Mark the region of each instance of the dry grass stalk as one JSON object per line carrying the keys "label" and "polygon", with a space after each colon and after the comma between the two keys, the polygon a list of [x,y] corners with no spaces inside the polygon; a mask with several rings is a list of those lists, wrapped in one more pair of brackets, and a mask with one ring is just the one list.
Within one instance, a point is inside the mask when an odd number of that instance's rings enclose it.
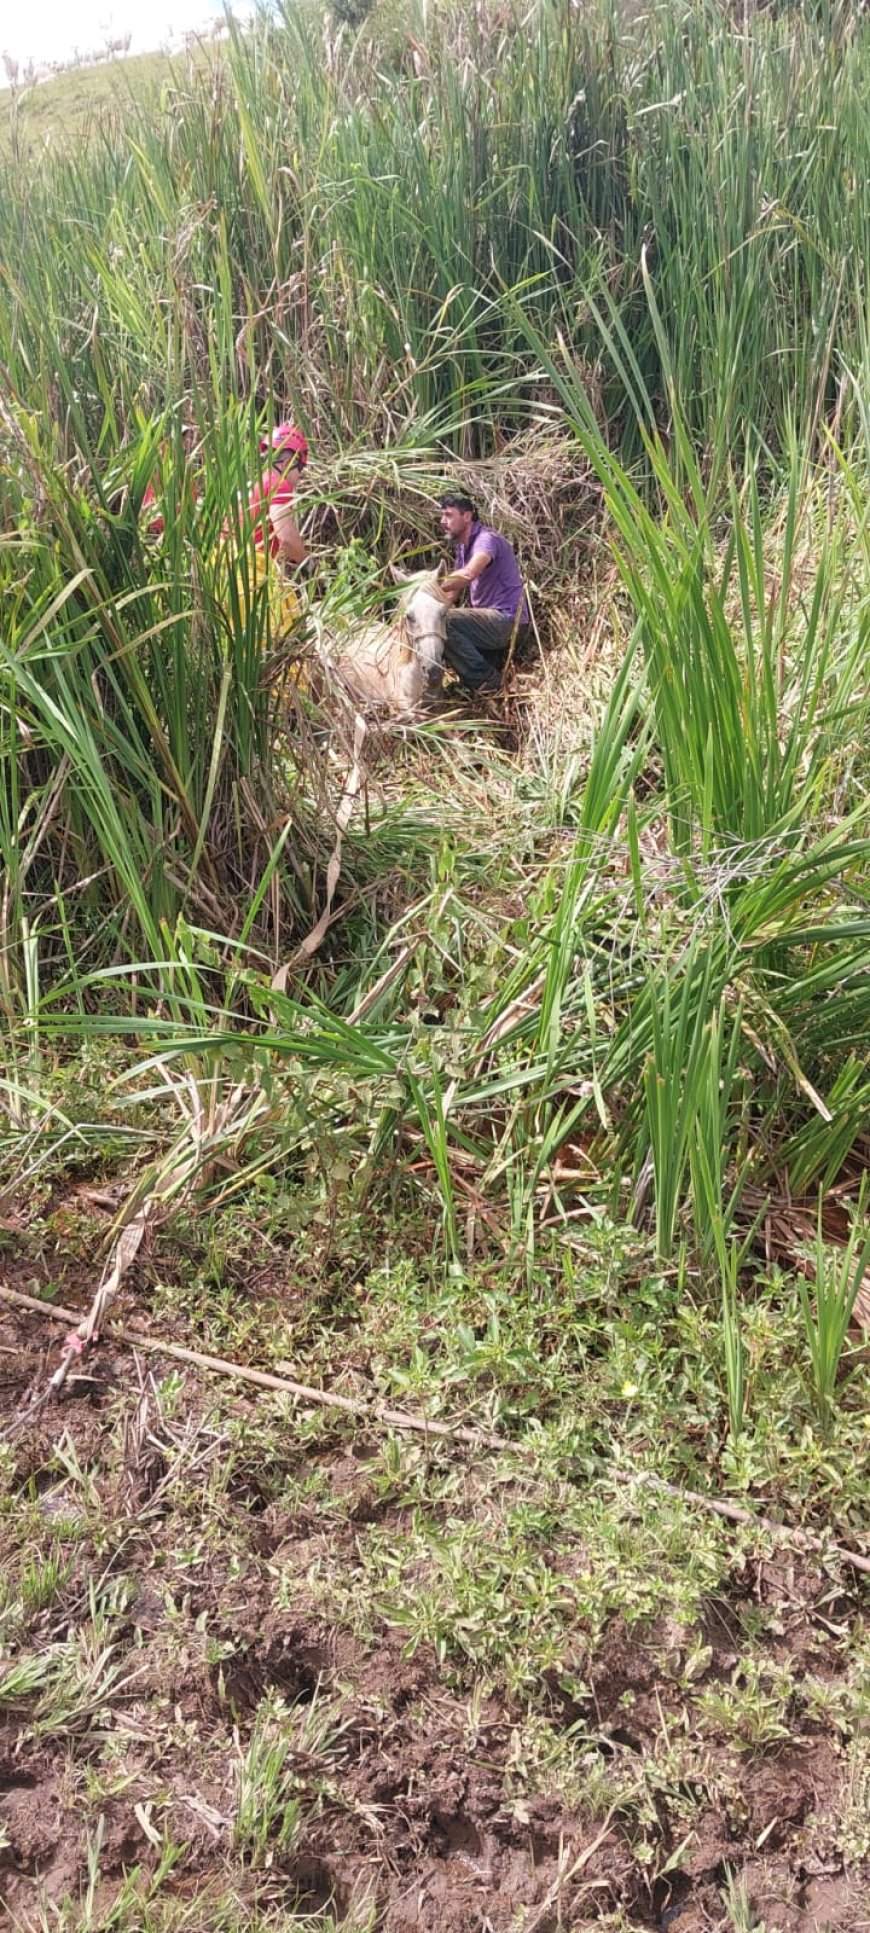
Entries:
{"label": "dry grass stalk", "polygon": [[[183,1363],[320,1407],[333,1409],[375,1425],[406,1430],[443,1441],[452,1441],[473,1447],[507,1451],[513,1447],[508,1440],[491,1433],[456,1424],[443,1423],[415,1413],[396,1410],[384,1404],[372,1404],[300,1383],[289,1378],[193,1350],[160,1338],[139,1334],[119,1325],[114,1332],[118,1339],[139,1350],[168,1357]],[[63,1323],[77,1323],[76,1313],[57,1304],[47,1304],[0,1283],[0,1297],[11,1304]],[[90,1318],[78,1322],[77,1334],[82,1334]],[[56,1393],[61,1385],[53,1377],[49,1393]]]}

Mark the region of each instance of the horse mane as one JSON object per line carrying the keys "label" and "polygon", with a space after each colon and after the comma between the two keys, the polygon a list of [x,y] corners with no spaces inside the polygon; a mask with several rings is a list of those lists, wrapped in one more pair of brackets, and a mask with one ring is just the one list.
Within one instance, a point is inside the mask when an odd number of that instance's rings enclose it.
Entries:
{"label": "horse mane", "polygon": [[449,600],[445,595],[441,587],[439,573],[427,571],[414,576],[404,586],[397,607],[398,616],[403,620],[413,599],[420,591],[431,596],[442,605],[449,605]]}

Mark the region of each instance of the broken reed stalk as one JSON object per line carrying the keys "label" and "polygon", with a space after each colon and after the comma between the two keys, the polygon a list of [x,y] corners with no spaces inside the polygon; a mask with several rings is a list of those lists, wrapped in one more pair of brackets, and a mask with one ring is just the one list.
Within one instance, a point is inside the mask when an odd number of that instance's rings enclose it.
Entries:
{"label": "broken reed stalk", "polygon": [[[208,1355],[162,1339],[138,1334],[118,1325],[112,1330],[115,1338],[145,1352],[164,1355],[178,1361],[322,1407],[335,1409],[373,1423],[378,1423],[472,1446],[508,1451],[512,1446],[507,1439],[467,1427],[436,1422],[421,1415],[342,1396],[219,1357]],[[54,1303],[49,1304],[0,1283],[0,1298],[12,1304],[74,1327],[82,1321],[77,1313]]]}
{"label": "broken reed stalk", "polygon": [[[281,1394],[294,1396],[315,1406],[335,1409],[371,1424],[383,1424],[432,1437],[500,1451],[527,1452],[530,1446],[467,1427],[435,1422],[420,1415],[341,1396],[154,1337],[141,1335],[119,1326],[112,1331],[116,1339],[148,1353],[164,1355],[190,1365]],[[727,1521],[756,1529],[808,1552],[830,1554],[861,1574],[870,1576],[870,1558],[841,1544],[827,1544],[821,1537],[754,1512],[734,1503],[673,1485],[651,1473],[618,1473],[621,1481],[650,1488],[696,1506]],[[82,1320],[74,1311],[27,1295],[0,1282],[0,1300],[63,1324],[80,1325]]]}
{"label": "broken reed stalk", "polygon": [[752,1527],[809,1552],[823,1553],[827,1550],[857,1571],[870,1575],[870,1558],[839,1544],[826,1545],[820,1536],[783,1523],[720,1498],[712,1498],[702,1493],[671,1484],[652,1473],[644,1472],[634,1473],[618,1472],[619,1480],[639,1488],[644,1486],[704,1509],[727,1521]]}

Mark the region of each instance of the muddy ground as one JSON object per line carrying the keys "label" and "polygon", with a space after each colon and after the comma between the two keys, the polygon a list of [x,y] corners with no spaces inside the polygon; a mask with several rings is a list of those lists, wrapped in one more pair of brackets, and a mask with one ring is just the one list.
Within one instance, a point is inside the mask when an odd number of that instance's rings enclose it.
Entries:
{"label": "muddy ground", "polygon": [[[316,1456],[345,1509],[340,1521],[280,1497],[274,1433],[258,1452],[259,1401],[106,1338],[55,1402],[27,1410],[58,1361],[62,1327],[0,1307],[0,1400],[6,1425],[5,1600],[13,1615],[31,1550],[70,1536],[70,1568],[52,1601],[6,1632],[4,1667],[26,1649],[68,1645],[87,1619],[89,1591],[126,1579],[104,1638],[117,1670],[72,1709],[26,1694],[4,1704],[0,1752],[0,1894],[8,1926],[221,1926],[228,1888],[246,1925],[289,1924],[294,1909],[319,1925],[375,1926],[391,1933],[539,1933],[603,1925],[695,1933],[718,1926],[793,1933],[857,1933],[870,1926],[870,1863],[844,1846],[843,1818],[870,1817],[870,1760],[863,1794],[835,1718],[847,1635],[863,1618],[858,1580],[786,1558],[743,1565],[695,1631],[610,1622],[587,1665],[586,1690],[576,1701],[540,1688],[550,1724],[581,1734],[602,1772],[583,1800],[522,1773],[522,1710],[493,1688],[477,1701],[424,1642],[409,1656],[406,1635],[373,1612],[368,1627],[332,1608],[323,1579],[353,1573],[354,1542],[379,1511],[400,1545],[406,1513],[380,1501],[370,1478],[375,1445],[338,1428],[307,1448],[288,1426],[282,1455],[288,1477]],[[764,1622],[773,1664],[831,1689],[828,1709],[797,1704],[787,1735],[745,1750],[695,1718],[697,1692],[732,1682],[748,1614]],[[295,1741],[290,1767],[302,1817],[287,1844],[238,1840],[239,1778],[257,1715],[271,1695],[283,1701]],[[140,1920],[111,1918],[124,1878],[138,1867],[145,1898],[168,1838],[181,1851]],[[223,1492],[209,1482],[226,1454],[227,1417],[248,1444]],[[168,1373],[177,1376],[171,1417],[159,1392]],[[118,1312],[134,1327],[144,1316],[129,1295]],[[89,1853],[98,1831],[98,1871],[87,1896]],[[663,1739],[671,1749],[672,1775],[662,1778]],[[690,1685],[678,1663],[692,1653]]]}

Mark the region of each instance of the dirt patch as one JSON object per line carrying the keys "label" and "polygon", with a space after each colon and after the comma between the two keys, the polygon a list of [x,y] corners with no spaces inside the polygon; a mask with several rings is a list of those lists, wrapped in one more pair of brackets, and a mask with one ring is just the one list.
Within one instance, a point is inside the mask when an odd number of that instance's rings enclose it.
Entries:
{"label": "dirt patch", "polygon": [[304,1633],[299,1638],[292,1630],[264,1649],[244,1644],[222,1663],[211,1667],[210,1674],[213,1687],[218,1688],[221,1700],[226,1700],[240,1715],[255,1712],[269,1692],[276,1692],[290,1704],[309,1703],[315,1696],[324,1676],[320,1650]]}
{"label": "dirt patch", "polygon": [[[426,1642],[409,1652],[406,1634],[373,1615],[368,1634],[323,1598],[326,1557],[339,1578],[361,1528],[376,1521],[400,1538],[406,1512],[377,1494],[367,1451],[322,1453],[333,1514],[326,1521],[313,1503],[275,1501],[273,1473],[251,1487],[249,1453],[230,1482],[207,1489],[224,1453],[212,1388],[186,1376],[176,1419],[164,1418],[126,1350],[107,1342],[57,1405],[35,1411],[11,1437],[11,1494],[30,1515],[43,1556],[64,1532],[71,1558],[52,1598],[31,1608],[27,1647],[56,1647],[72,1671],[94,1589],[103,1594],[101,1637],[113,1674],[90,1704],[60,1709],[57,1737],[45,1732],[53,1686],[0,1710],[0,1898],[11,1923],[26,1924],[40,1902],[78,1898],[99,1821],[99,1901],[108,1906],[134,1868],[154,1876],[164,1832],[186,1849],[163,1888],[168,1898],[206,1897],[232,1872],[251,1900],[267,1885],[269,1902],[350,1921],[362,1899],[376,1901],[382,1933],[554,1933],[617,1913],[639,1928],[692,1933],[722,1925],[729,1875],[771,1933],[861,1933],[870,1868],[841,1851],[836,1823],[845,1774],[842,1741],[799,1690],[814,1674],[836,1690],[839,1655],[827,1643],[832,1622],[855,1610],[809,1569],[736,1578],[696,1626],[614,1619],[589,1657],[576,1637],[588,1694],[541,1683],[539,1705],[553,1736],[583,1734],[586,1795],[521,1763],[524,1709],[490,1686],[476,1705]],[[794,1689],[762,1678],[752,1695],[789,1700],[788,1734],[747,1750],[739,1730],[749,1698],[739,1672],[748,1610],[776,1610],[765,1655],[772,1672],[792,1671]],[[0,1384],[7,1421],[57,1361],[59,1328],[1,1312]],[[283,1748],[275,1822],[240,1830],[240,1790],[264,1723]],[[22,1583],[25,1554],[12,1514],[6,1519],[4,1567]],[[734,1721],[718,1722],[708,1692],[734,1698]],[[288,1469],[305,1460],[287,1443]]]}
{"label": "dirt patch", "polygon": [[0,1766],[0,1817],[6,1842],[0,1855],[0,1872],[5,1882],[8,1876],[18,1874],[33,1878],[42,1873],[52,1872],[54,1886],[66,1885],[75,1878],[77,1868],[76,1849],[74,1845],[63,1848],[58,1845],[56,1822],[62,1807],[62,1771],[49,1755],[34,1754],[25,1770],[12,1755],[5,1756]]}

